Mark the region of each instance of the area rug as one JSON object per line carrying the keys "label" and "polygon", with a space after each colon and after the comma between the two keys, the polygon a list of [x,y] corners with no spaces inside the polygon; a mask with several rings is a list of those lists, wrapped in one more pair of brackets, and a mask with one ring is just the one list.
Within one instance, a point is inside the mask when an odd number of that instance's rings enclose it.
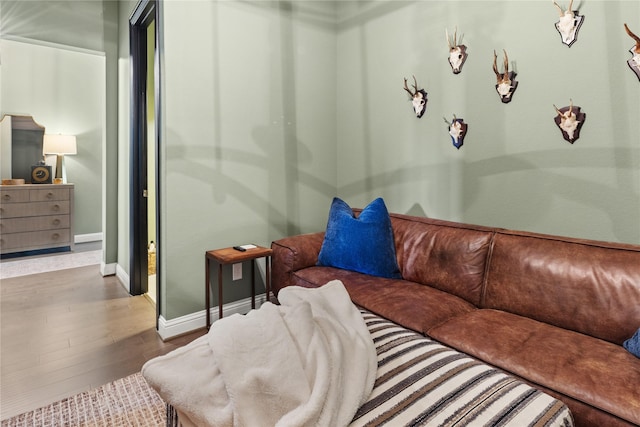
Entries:
{"label": "area rug", "polygon": [[148,384],[139,372],[100,387],[65,399],[47,406],[1,421],[1,427],[51,427],[55,426],[118,427],[130,426],[141,427],[153,427],[166,425],[166,404]]}
{"label": "area rug", "polygon": [[61,270],[99,264],[101,263],[102,255],[102,250],[96,250],[94,251],[88,251],[58,255],[53,255],[19,260],[3,261],[0,265],[0,279],[4,279],[45,272]]}

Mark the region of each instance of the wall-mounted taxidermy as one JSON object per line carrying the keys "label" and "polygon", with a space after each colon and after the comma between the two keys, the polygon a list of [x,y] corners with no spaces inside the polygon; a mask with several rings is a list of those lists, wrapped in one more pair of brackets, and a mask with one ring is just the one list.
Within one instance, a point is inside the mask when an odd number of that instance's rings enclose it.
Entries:
{"label": "wall-mounted taxidermy", "polygon": [[577,40],[578,31],[584,20],[584,16],[578,15],[578,11],[573,11],[572,8],[573,0],[570,0],[569,8],[565,11],[554,1],[554,5],[559,9],[560,19],[555,25],[556,29],[560,34],[563,43],[569,47]]}
{"label": "wall-mounted taxidermy", "polygon": [[449,55],[448,60],[454,74],[458,74],[462,71],[462,67],[467,57],[466,46],[458,43],[463,39],[457,40],[457,27],[454,33],[454,37],[451,41],[447,29],[445,29],[445,33],[449,49]]}
{"label": "wall-mounted taxidermy", "polygon": [[631,32],[626,23],[625,22],[624,27],[628,35],[636,41],[636,45],[631,48],[630,51],[633,57],[626,62],[640,80],[640,37],[636,36],[635,34]]}
{"label": "wall-mounted taxidermy", "polygon": [[554,105],[557,114],[554,118],[554,121],[561,131],[564,139],[572,144],[578,139],[580,130],[586,118],[586,114],[582,112],[580,107],[574,106],[572,100],[570,102],[570,106],[561,108],[559,109]]}
{"label": "wall-mounted taxidermy", "polygon": [[414,82],[414,86],[413,84],[414,91],[410,90],[407,85],[407,80],[408,79],[404,78],[404,89],[408,92],[411,97],[413,108],[417,118],[421,118],[426,110],[427,96],[427,92],[423,89],[418,89],[417,82],[415,76],[413,76]]}
{"label": "wall-mounted taxidermy", "polygon": [[512,71],[510,73],[508,58],[506,50],[503,50],[504,54],[503,64],[504,72],[500,73],[497,66],[497,55],[494,49],[493,70],[496,76],[497,82],[495,87],[503,103],[509,103],[517,87],[518,83],[515,79],[516,73]]}
{"label": "wall-mounted taxidermy", "polygon": [[451,137],[452,143],[455,148],[459,149],[463,145],[464,139],[467,133],[468,125],[465,123],[463,118],[457,118],[454,113],[453,120],[449,121],[445,116],[444,121],[448,124],[449,128],[448,130]]}

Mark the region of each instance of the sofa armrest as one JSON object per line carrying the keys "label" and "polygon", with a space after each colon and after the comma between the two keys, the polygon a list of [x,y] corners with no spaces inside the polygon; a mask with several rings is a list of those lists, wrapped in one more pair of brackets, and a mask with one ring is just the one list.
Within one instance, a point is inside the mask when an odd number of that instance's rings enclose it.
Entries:
{"label": "sofa armrest", "polygon": [[273,251],[272,258],[272,270],[271,277],[272,289],[276,297],[280,289],[293,284],[291,277],[292,273],[298,270],[316,265],[318,257],[324,238],[324,232],[304,234],[288,237],[278,240],[272,242],[271,247]]}

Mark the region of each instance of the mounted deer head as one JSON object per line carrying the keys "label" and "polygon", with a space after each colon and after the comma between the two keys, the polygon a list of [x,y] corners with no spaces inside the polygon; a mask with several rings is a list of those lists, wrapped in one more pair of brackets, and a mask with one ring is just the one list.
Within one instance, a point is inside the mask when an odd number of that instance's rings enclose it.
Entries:
{"label": "mounted deer head", "polygon": [[557,126],[562,130],[563,138],[572,144],[579,138],[579,133],[581,128],[584,123],[587,114],[581,112],[580,107],[574,106],[571,99],[569,107],[564,107],[559,109],[554,105],[557,114],[554,120]]}
{"label": "mounted deer head", "polygon": [[445,31],[445,33],[449,49],[449,56],[448,60],[451,66],[452,70],[454,74],[459,74],[465,61],[467,57],[466,46],[458,43],[457,36],[457,28],[455,29],[453,41],[450,39],[447,28]]}
{"label": "mounted deer head", "polygon": [[625,22],[624,27],[628,35],[636,41],[636,45],[629,50],[633,54],[632,58],[627,61],[627,63],[632,70],[637,76],[640,80],[640,37],[632,33]]}
{"label": "mounted deer head", "polygon": [[414,91],[410,90],[407,85],[407,80],[408,79],[404,78],[404,88],[409,94],[411,96],[413,108],[417,118],[421,118],[426,110],[427,96],[427,92],[423,89],[418,89],[417,82],[415,76],[413,76],[414,82],[414,86],[413,84]]}
{"label": "mounted deer head", "polygon": [[569,8],[565,11],[554,1],[554,5],[559,9],[560,19],[555,25],[556,29],[560,34],[563,43],[570,47],[577,39],[577,33],[584,19],[584,16],[579,16],[577,11],[573,11],[572,8],[573,0],[570,0]]}
{"label": "mounted deer head", "polygon": [[468,126],[463,119],[456,118],[455,113],[453,116],[453,120],[449,121],[445,116],[444,120],[449,126],[449,133],[451,137],[452,143],[458,150],[463,145],[464,139],[466,135]]}
{"label": "mounted deer head", "polygon": [[496,89],[503,103],[507,103],[511,101],[513,94],[517,88],[518,82],[515,81],[516,73],[512,71],[510,73],[508,58],[506,50],[503,50],[504,54],[503,67],[505,72],[499,73],[497,65],[497,55],[494,49],[493,69],[497,80]]}

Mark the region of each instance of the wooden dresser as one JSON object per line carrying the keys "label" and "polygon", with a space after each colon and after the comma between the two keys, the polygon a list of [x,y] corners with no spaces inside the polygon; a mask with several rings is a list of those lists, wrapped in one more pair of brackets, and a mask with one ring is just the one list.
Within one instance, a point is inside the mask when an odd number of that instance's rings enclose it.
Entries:
{"label": "wooden dresser", "polygon": [[0,254],[55,248],[67,248],[72,250],[74,246],[73,219],[74,195],[74,184],[26,184],[24,185],[0,185]]}

